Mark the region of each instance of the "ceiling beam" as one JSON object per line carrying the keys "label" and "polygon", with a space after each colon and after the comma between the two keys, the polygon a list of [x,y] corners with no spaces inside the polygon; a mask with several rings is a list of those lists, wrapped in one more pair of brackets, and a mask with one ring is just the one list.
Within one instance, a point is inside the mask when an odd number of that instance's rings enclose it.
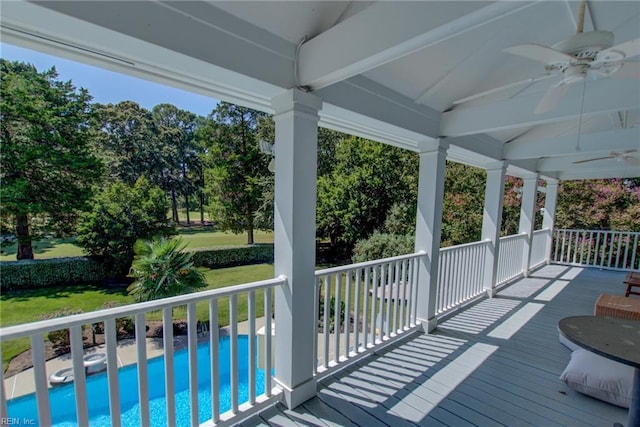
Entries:
{"label": "ceiling beam", "polygon": [[362,11],[303,44],[300,48],[298,56],[298,84],[316,90],[349,78],[434,44],[489,23],[530,6],[536,2],[496,2],[484,7],[482,2],[449,2],[445,8],[431,2],[406,2],[400,7],[392,2],[375,2]]}
{"label": "ceiling beam", "polygon": [[[576,154],[577,135],[572,134],[562,136],[539,139],[535,139],[520,137],[504,145],[503,158],[507,160],[525,159],[539,157],[550,157]],[[633,149],[640,149],[640,126],[626,129],[620,129],[584,134],[580,135],[580,146],[581,152],[598,152],[617,151]]]}
{"label": "ceiling beam", "polygon": [[638,178],[640,174],[638,166],[627,167],[621,168],[588,170],[584,171],[566,171],[560,172],[555,176],[560,180],[578,180],[591,179],[634,178]]}
{"label": "ceiling beam", "polygon": [[[582,85],[575,84],[558,106],[553,110],[543,114],[534,114],[535,109],[543,93],[538,93],[490,103],[459,107],[451,111],[443,113],[441,125],[441,135],[451,137],[526,127],[578,118],[580,114],[580,97],[582,93]],[[633,109],[637,109],[640,105],[640,91],[636,91],[636,83],[632,80],[615,80],[610,78],[589,82],[584,101],[584,116],[600,113]]]}
{"label": "ceiling beam", "polygon": [[579,156],[544,158],[538,160],[536,169],[542,173],[547,172],[560,171],[564,172],[569,171],[588,171],[614,169],[635,169],[636,176],[640,176],[640,165],[636,162],[637,157],[626,161],[615,158],[598,160],[586,163],[573,163],[573,161],[579,161],[592,159],[599,157],[592,154],[584,154]]}

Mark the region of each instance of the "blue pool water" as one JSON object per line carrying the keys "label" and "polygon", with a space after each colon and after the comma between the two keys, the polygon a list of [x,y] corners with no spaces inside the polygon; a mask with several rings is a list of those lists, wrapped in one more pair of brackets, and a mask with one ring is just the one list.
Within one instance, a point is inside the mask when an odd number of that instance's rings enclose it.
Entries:
{"label": "blue pool water", "polygon": [[[140,422],[137,379],[137,365],[132,365],[119,369],[119,383],[122,426],[139,426]],[[152,426],[166,426],[166,404],[164,382],[164,357],[158,357],[148,361],[149,403]],[[87,377],[87,396],[91,426],[106,427],[112,426],[109,413],[108,390],[106,372]],[[176,415],[177,426],[189,426],[190,407],[188,375],[188,354],[185,349],[174,354]],[[77,426],[73,383],[48,390],[53,424],[58,427]],[[199,420],[203,422],[211,419],[210,348],[208,343],[198,346],[198,386]],[[219,342],[220,413],[231,409],[229,363],[230,357],[229,338],[224,336]],[[239,403],[248,401],[248,338],[242,335],[238,338],[239,370]],[[37,415],[35,395],[31,394],[8,401],[8,416],[21,419],[34,419]],[[262,394],[264,390],[264,370],[257,369],[256,374],[256,395]]]}

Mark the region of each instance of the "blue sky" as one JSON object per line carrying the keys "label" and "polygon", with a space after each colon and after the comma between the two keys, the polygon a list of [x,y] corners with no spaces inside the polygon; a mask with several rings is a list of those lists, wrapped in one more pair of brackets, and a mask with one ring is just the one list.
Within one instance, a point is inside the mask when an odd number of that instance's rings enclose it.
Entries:
{"label": "blue sky", "polygon": [[170,103],[179,108],[204,116],[208,115],[215,107],[218,101],[214,99],[151,82],[53,56],[3,43],[0,43],[0,51],[2,58],[13,61],[17,60],[33,64],[40,72],[55,66],[59,75],[59,79],[64,81],[71,80],[76,87],[83,87],[88,90],[94,102],[105,103],[117,103],[124,100],[133,100],[145,108],[150,109],[161,103]]}

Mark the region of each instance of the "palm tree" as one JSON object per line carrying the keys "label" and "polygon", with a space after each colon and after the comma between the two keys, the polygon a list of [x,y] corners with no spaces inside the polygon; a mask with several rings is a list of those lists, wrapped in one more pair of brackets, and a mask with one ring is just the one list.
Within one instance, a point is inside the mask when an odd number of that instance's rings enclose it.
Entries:
{"label": "palm tree", "polygon": [[134,246],[135,259],[132,264],[129,276],[136,279],[128,288],[129,294],[134,296],[137,302],[147,301],[194,292],[206,286],[206,282],[203,273],[196,268],[192,261],[192,254],[183,250],[186,246],[181,238],[171,239],[162,237],[149,240],[138,240]]}

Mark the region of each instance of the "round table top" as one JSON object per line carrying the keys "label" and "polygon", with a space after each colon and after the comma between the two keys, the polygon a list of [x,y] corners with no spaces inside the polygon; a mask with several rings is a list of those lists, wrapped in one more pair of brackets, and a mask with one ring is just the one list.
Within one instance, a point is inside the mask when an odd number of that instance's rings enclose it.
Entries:
{"label": "round table top", "polygon": [[559,321],[558,328],[561,334],[573,343],[602,356],[636,368],[640,368],[640,321],[591,316],[576,316],[565,318]]}

